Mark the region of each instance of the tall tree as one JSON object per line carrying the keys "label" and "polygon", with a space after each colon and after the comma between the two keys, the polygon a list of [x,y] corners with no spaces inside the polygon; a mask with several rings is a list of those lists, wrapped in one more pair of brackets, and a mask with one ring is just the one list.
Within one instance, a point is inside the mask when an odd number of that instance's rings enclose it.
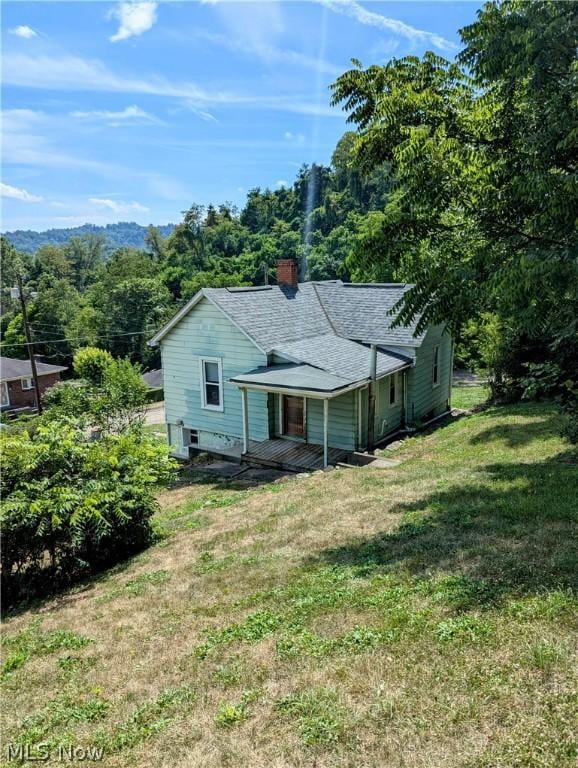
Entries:
{"label": "tall tree", "polygon": [[511,375],[520,390],[526,386],[523,373],[541,375],[538,365],[548,365],[543,380],[575,407],[578,390],[578,232],[575,221],[578,208],[578,112],[577,85],[578,5],[547,0],[532,3],[510,0],[485,4],[475,23],[460,31],[465,46],[456,65],[429,53],[421,59],[411,57],[364,69],[358,63],[333,85],[333,101],[342,104],[359,131],[354,154],[361,168],[372,169],[384,162],[390,163],[397,185],[384,208],[382,257],[356,250],[351,267],[373,280],[388,272],[392,263],[403,264],[406,277],[416,281],[400,311],[399,320],[404,323],[422,312],[421,325],[448,319],[456,330],[468,318],[489,310],[498,314],[518,353]]}

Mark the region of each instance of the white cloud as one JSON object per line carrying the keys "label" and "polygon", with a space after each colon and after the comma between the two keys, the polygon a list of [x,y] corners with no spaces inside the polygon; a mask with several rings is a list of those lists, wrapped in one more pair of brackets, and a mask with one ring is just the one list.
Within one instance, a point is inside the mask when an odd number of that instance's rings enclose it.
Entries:
{"label": "white cloud", "polygon": [[206,119],[210,119],[209,107],[242,106],[311,115],[343,118],[340,111],[332,108],[326,103],[304,101],[294,96],[242,93],[212,89],[208,91],[190,82],[175,82],[151,75],[145,79],[125,77],[109,70],[102,62],[74,56],[53,57],[45,56],[33,56],[21,54],[5,54],[3,65],[4,84],[46,90],[115,92],[120,93],[145,94],[182,100],[186,107],[197,112]]}
{"label": "white cloud", "polygon": [[290,131],[287,131],[283,134],[286,141],[298,144],[304,144],[306,140],[305,134],[299,133],[294,133]]}
{"label": "white cloud", "polygon": [[116,111],[100,110],[88,111],[74,111],[69,114],[76,119],[99,120],[109,122],[113,125],[125,122],[143,122],[162,123],[159,119],[135,105],[126,107],[124,110]]}
{"label": "white cloud", "polygon": [[156,13],[157,7],[157,3],[149,0],[138,0],[130,2],[120,2],[110,15],[118,19],[119,23],[119,30],[109,38],[111,42],[116,42],[124,40],[134,36],[138,36],[149,30],[155,23],[157,19]]}
{"label": "white cloud", "polygon": [[285,188],[289,186],[287,180],[281,179],[275,183],[275,187],[280,188]]}
{"label": "white cloud", "polygon": [[398,20],[383,16],[375,12],[368,10],[355,0],[318,0],[331,11],[351,17],[361,24],[371,26],[396,33],[414,42],[424,42],[446,51],[456,50],[458,46],[452,42],[435,33],[418,29]]}
{"label": "white cloud", "polygon": [[9,33],[20,38],[29,39],[37,36],[38,34],[36,31],[27,25],[20,25],[16,27],[9,30]]}
{"label": "white cloud", "polygon": [[253,36],[246,39],[200,30],[196,30],[194,34],[197,38],[222,47],[231,51],[256,57],[269,64],[273,62],[310,69],[335,77],[343,72],[343,67],[332,64],[318,57],[291,50],[283,49],[271,44],[270,40],[266,40]]}
{"label": "white cloud", "polygon": [[43,198],[39,196],[31,194],[27,190],[0,182],[0,189],[1,197],[27,202],[40,202]]}
{"label": "white cloud", "polygon": [[91,197],[93,198],[89,198],[89,203],[110,210],[116,214],[122,215],[132,213],[144,213],[149,211],[150,209],[136,202],[127,203],[120,201],[116,201],[105,198]]}

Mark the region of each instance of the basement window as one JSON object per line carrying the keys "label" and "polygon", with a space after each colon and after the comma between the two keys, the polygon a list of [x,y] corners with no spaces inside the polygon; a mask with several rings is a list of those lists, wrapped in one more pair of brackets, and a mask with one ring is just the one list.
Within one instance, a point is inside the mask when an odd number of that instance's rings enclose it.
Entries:
{"label": "basement window", "polygon": [[198,430],[186,428],[182,427],[182,442],[184,447],[194,446],[198,446],[199,441]]}
{"label": "basement window", "polygon": [[219,411],[223,411],[223,394],[222,363],[220,358],[200,358],[201,399],[203,409]]}

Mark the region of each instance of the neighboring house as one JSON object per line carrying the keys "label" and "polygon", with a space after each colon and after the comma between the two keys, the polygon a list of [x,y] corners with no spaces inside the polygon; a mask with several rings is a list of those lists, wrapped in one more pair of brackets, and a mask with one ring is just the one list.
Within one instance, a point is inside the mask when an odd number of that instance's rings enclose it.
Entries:
{"label": "neighboring house", "polygon": [[[36,397],[30,361],[4,357],[0,357],[0,376],[1,410],[9,410],[32,407],[36,407]],[[67,366],[58,366],[40,362],[36,362],[41,398],[45,391],[60,381],[60,374],[67,370]]]}
{"label": "neighboring house", "polygon": [[440,324],[416,335],[414,326],[392,328],[392,309],[408,287],[402,284],[350,284],[334,281],[297,283],[297,266],[291,259],[278,262],[278,285],[252,288],[204,289],[197,293],[149,343],[161,345],[168,436],[178,455],[187,457],[190,447],[222,454],[240,455],[263,464],[307,467],[322,466],[344,459],[348,453],[371,449],[387,436],[409,425],[416,425],[450,410],[452,339]]}
{"label": "neighboring house", "polygon": [[142,378],[148,386],[152,389],[162,389],[163,385],[163,373],[162,369],[155,369],[142,374]]}

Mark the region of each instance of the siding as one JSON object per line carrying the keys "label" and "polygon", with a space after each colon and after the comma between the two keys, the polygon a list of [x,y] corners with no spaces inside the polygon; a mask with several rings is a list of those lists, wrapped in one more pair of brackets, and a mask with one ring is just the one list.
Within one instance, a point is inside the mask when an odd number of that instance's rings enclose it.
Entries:
{"label": "siding", "polygon": [[[408,409],[407,418],[410,423],[419,421],[423,416],[432,412],[434,416],[442,413],[450,396],[451,382],[451,351],[452,343],[450,333],[443,333],[443,326],[433,326],[428,331],[421,347],[417,350],[415,366],[408,372]],[[439,385],[433,388],[433,364],[434,348],[439,345]]]}
{"label": "siding", "polygon": [[403,373],[393,374],[396,378],[396,402],[390,406],[389,399],[389,392],[391,375],[377,381],[376,386],[375,425],[375,440],[377,441],[382,437],[395,430],[401,425],[403,404],[402,399]]}
{"label": "siding", "polygon": [[[356,432],[357,428],[356,401],[355,392],[349,392],[329,400],[328,439],[329,446],[349,450],[356,450]],[[323,446],[323,401],[316,398],[306,398],[306,442]],[[274,394],[274,434],[281,435],[281,428],[279,414],[279,405],[280,395]]]}
{"label": "siding", "polygon": [[[161,342],[166,410],[166,420],[170,425],[182,420],[185,427],[200,430],[199,446],[210,448],[220,441],[213,436],[228,436],[238,442],[242,437],[242,415],[241,394],[237,387],[228,381],[231,377],[266,364],[266,357],[211,302],[203,298],[194,308]],[[217,357],[222,359],[223,379],[223,412],[201,408],[200,357]],[[266,440],[269,435],[267,395],[263,393],[248,392],[249,416],[249,437],[255,440]]]}
{"label": "siding", "polygon": [[[353,391],[329,400],[328,427],[328,446],[349,450],[356,450],[356,430],[355,395]],[[307,441],[314,444],[323,445],[323,401],[315,399],[307,399]]]}

